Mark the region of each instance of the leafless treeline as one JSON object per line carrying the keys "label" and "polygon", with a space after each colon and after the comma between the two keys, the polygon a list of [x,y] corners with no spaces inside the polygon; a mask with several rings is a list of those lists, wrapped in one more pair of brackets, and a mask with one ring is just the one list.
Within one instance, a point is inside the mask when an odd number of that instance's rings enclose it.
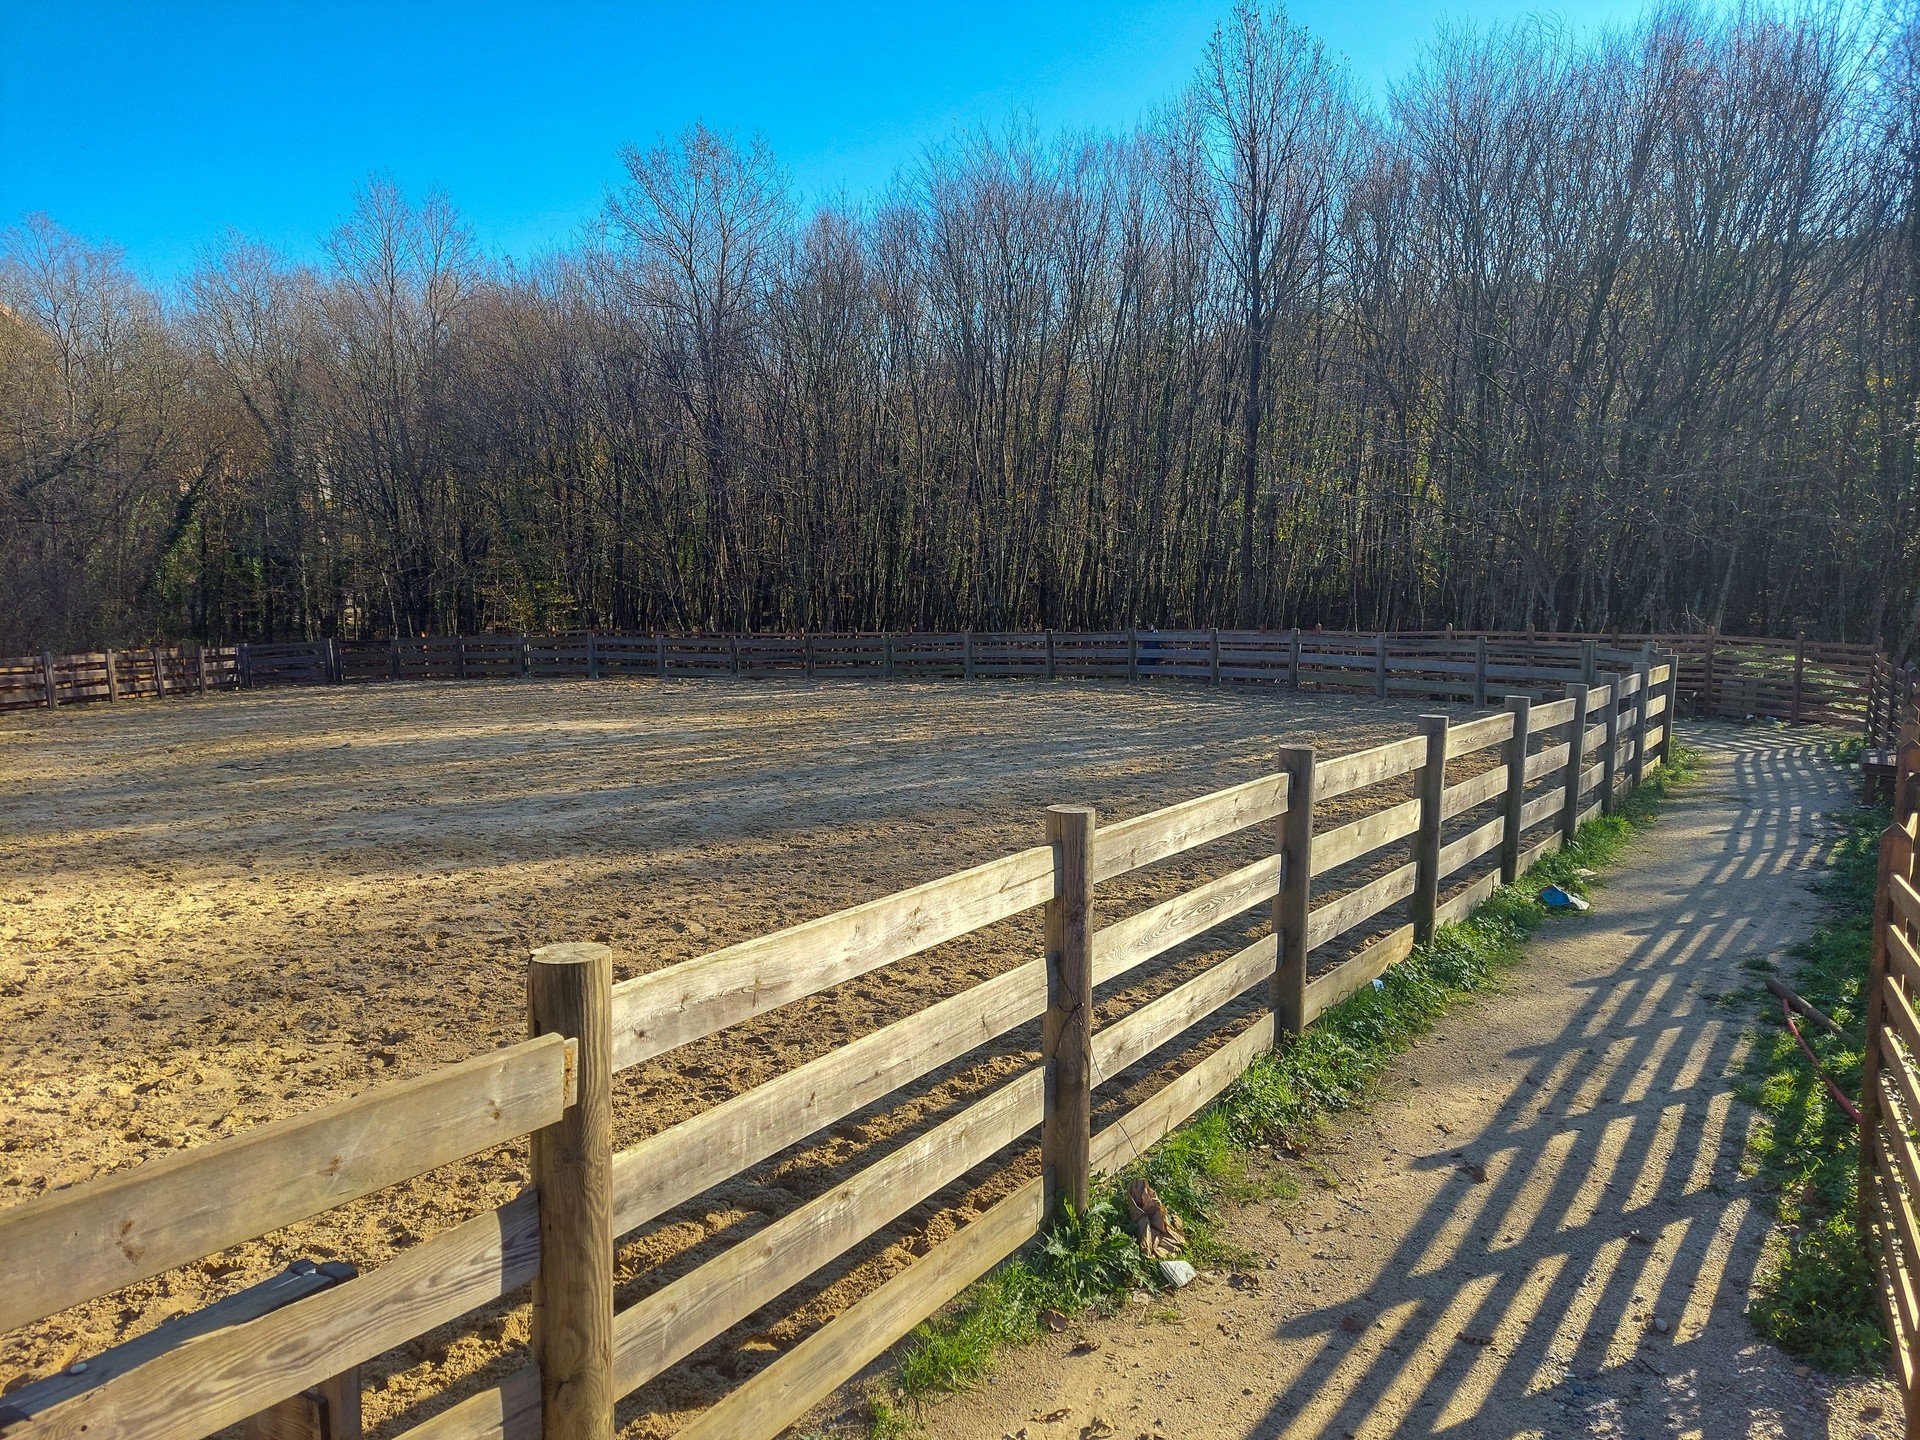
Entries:
{"label": "leafless treeline", "polygon": [[116,255],[31,218],[8,235],[0,275],[0,651],[171,636],[230,638],[584,626],[695,628],[1062,627],[1137,624],[1688,626],[1916,641],[1920,317],[1920,26],[1664,10],[1618,38],[1577,46],[1543,28],[1443,39],[1384,107],[1368,107],[1314,40],[1269,11],[1229,17],[1185,94],[1136,134],[1044,140],[1020,131],[955,138],[868,206],[799,214],[769,153],[700,128],[628,153],[598,230],[572,250],[520,267],[484,259],[449,203],[370,183],[314,268],[233,239],[169,295],[142,289]]}

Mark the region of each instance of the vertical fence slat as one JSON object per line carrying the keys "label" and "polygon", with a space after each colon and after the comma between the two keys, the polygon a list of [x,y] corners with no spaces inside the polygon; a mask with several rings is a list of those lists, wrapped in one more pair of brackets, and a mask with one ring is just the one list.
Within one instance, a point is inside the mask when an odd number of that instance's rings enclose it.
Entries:
{"label": "vertical fence slat", "polygon": [[1605,733],[1602,744],[1602,814],[1612,814],[1616,806],[1617,768],[1620,725],[1621,683],[1618,677],[1608,683],[1604,722]]}
{"label": "vertical fence slat", "polygon": [[1279,765],[1289,779],[1286,811],[1279,817],[1280,884],[1274,900],[1274,931],[1277,938],[1277,952],[1271,992],[1276,1044],[1282,1034],[1299,1034],[1305,1029],[1305,998],[1307,974],[1316,753],[1312,747],[1283,747],[1279,753]]}
{"label": "vertical fence slat", "polygon": [[1589,696],[1589,685],[1583,683],[1567,687],[1567,696],[1573,703],[1573,715],[1569,725],[1569,747],[1564,804],[1561,819],[1562,838],[1565,844],[1572,845],[1577,832],[1581,793],[1581,779],[1585,764],[1585,741]]}
{"label": "vertical fence slat", "polygon": [[1434,930],[1440,880],[1439,861],[1442,838],[1442,815],[1450,722],[1446,715],[1420,716],[1420,729],[1426,740],[1426,759],[1416,778],[1416,795],[1420,802],[1420,822],[1415,838],[1416,887],[1413,899],[1413,920],[1416,942],[1431,938]]}
{"label": "vertical fence slat", "polygon": [[1525,767],[1528,754],[1532,701],[1527,695],[1507,696],[1506,706],[1513,716],[1513,733],[1503,748],[1508,774],[1507,788],[1503,798],[1504,822],[1500,855],[1501,884],[1513,884],[1518,876],[1518,861],[1521,845],[1521,814],[1524,802]]}
{"label": "vertical fence slat", "polygon": [[543,1440],[610,1440],[613,1433],[613,1327],[611,951],[605,944],[554,944],[532,952],[528,981],[530,1029],[533,1034],[559,1033],[577,1040],[576,1101],[558,1122],[532,1134],[532,1171],[539,1195],[540,1267],[533,1286],[532,1353],[540,1373]]}
{"label": "vertical fence slat", "polygon": [[1633,754],[1629,769],[1630,790],[1637,790],[1643,782],[1645,770],[1646,746],[1649,723],[1648,707],[1651,667],[1648,658],[1642,658],[1635,671],[1638,681],[1635,702],[1633,733]]}
{"label": "vertical fence slat", "polygon": [[1050,1069],[1041,1141],[1049,1211],[1057,1200],[1065,1200],[1078,1211],[1086,1210],[1090,1195],[1093,927],[1092,853],[1096,814],[1090,807],[1055,805],[1046,811],[1046,835],[1054,849],[1055,886],[1044,915],[1048,1002],[1042,1025],[1042,1054]]}

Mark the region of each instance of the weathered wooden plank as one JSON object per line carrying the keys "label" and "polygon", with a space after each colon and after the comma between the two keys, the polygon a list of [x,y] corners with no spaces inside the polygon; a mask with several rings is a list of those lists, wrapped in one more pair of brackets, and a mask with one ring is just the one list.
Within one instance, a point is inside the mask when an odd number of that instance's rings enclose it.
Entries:
{"label": "weathered wooden plank", "polygon": [[1889,876],[1888,894],[1892,907],[1907,923],[1920,926],[1920,893],[1906,877],[1896,873]]}
{"label": "weathered wooden plank", "polygon": [[1317,798],[1322,801],[1400,776],[1418,768],[1425,761],[1426,741],[1421,735],[1406,739],[1321,761],[1317,765]]}
{"label": "weathered wooden plank", "polygon": [[1045,962],[1036,960],[990,979],[733,1097],[619,1152],[614,1157],[615,1234],[623,1234],[841,1118],[1040,1015],[1046,1004]]}
{"label": "weathered wooden plank", "polygon": [[1410,923],[1373,942],[1352,958],[1314,978],[1307,987],[1306,1012],[1309,1023],[1382,975],[1394,965],[1411,955],[1415,942],[1415,929]]}
{"label": "weathered wooden plank", "polygon": [[1505,741],[1511,736],[1513,720],[1510,713],[1503,712],[1485,717],[1451,729],[1449,737],[1449,754],[1456,759]]}
{"label": "weathered wooden plank", "polygon": [[[1449,787],[1443,792],[1442,819],[1450,819],[1476,806],[1504,795],[1508,780],[1508,772],[1504,766],[1494,766],[1471,779]],[[1504,715],[1499,718],[1511,721],[1511,717]]]}
{"label": "weathered wooden plank", "polygon": [[1571,698],[1564,698],[1558,701],[1536,705],[1531,709],[1530,728],[1536,732],[1566,724],[1573,718],[1574,706]]}
{"label": "weathered wooden plank", "polygon": [[1474,881],[1452,897],[1441,902],[1436,913],[1437,924],[1457,923],[1466,919],[1480,903],[1493,894],[1499,884],[1498,873],[1489,873]]}
{"label": "weathered wooden plank", "polygon": [[501,1383],[482,1390],[435,1416],[401,1433],[395,1440],[541,1440],[539,1373],[530,1366],[511,1372]]}
{"label": "weathered wooden plank", "polygon": [[1272,1048],[1275,1036],[1273,1016],[1264,1013],[1244,1031],[1092,1137],[1091,1161],[1097,1171],[1113,1173],[1145,1153],[1148,1148],[1198,1111],[1232,1084],[1260,1054]]}
{"label": "weathered wooden plank", "polygon": [[1444,846],[1440,852],[1439,871],[1443,879],[1480,857],[1498,848],[1503,836],[1506,816],[1496,815],[1473,830]]}
{"label": "weathered wooden plank", "polygon": [[613,993],[614,1064],[621,1069],[1023,911],[1050,899],[1054,884],[1052,847],[1041,846],[616,984]]}
{"label": "weathered wooden plank", "polygon": [[1269,934],[1160,997],[1095,1033],[1093,1043],[1094,1076],[1096,1083],[1109,1078],[1273,974],[1277,941]]}
{"label": "weathered wooden plank", "polygon": [[1890,1336],[1896,1340],[1891,1347],[1897,1361],[1896,1375],[1901,1388],[1911,1394],[1915,1383],[1917,1336],[1920,1332],[1920,1296],[1916,1296],[1912,1276],[1898,1265],[1899,1245],[1884,1195],[1886,1185],[1877,1162],[1866,1174],[1862,1188],[1866,1193],[1869,1237],[1876,1261],[1872,1268]]}
{"label": "weathered wooden plank", "polygon": [[1318,876],[1414,833],[1419,827],[1421,804],[1416,798],[1370,814],[1341,827],[1314,835],[1312,846],[1312,873]]}
{"label": "weathered wooden plank", "polygon": [[1563,790],[1554,790],[1525,803],[1520,809],[1520,829],[1524,831],[1559,813],[1565,805],[1565,794]]}
{"label": "weathered wooden plank", "polygon": [[1571,755],[1570,744],[1563,742],[1530,755],[1525,762],[1525,782],[1531,783],[1562,770],[1567,764]]}
{"label": "weathered wooden plank", "polygon": [[557,1121],[571,1099],[569,1045],[558,1037],[541,1037],[236,1135],[0,1211],[0,1270],[9,1280],[0,1290],[0,1330],[7,1330],[142,1280]]}
{"label": "weathered wooden plank", "polygon": [[1103,984],[1144,962],[1273,897],[1277,893],[1281,868],[1279,856],[1267,856],[1102,929],[1094,939],[1094,983]]}
{"label": "weathered wooden plank", "polygon": [[1603,764],[1595,764],[1582,772],[1579,785],[1580,793],[1582,797],[1603,783],[1605,772],[1605,768]]}
{"label": "weathered wooden plank", "polygon": [[93,1440],[115,1435],[151,1440],[197,1440],[526,1284],[539,1268],[537,1196],[531,1193],[423,1242],[380,1268],[266,1315],[172,1350],[43,1414],[6,1429],[8,1440]]}
{"label": "weathered wooden plank", "polygon": [[615,1393],[625,1395],[1036,1125],[1041,1121],[1046,1071],[1036,1066],[926,1133],[891,1150],[884,1158],[616,1315],[613,1359]]}
{"label": "weathered wooden plank", "polygon": [[1037,1176],[810,1336],[676,1432],[676,1440],[744,1440],[775,1435],[820,1402],[875,1357],[1039,1232],[1044,1215],[1043,1186]]}
{"label": "weathered wooden plank", "polygon": [[1316,948],[1412,894],[1418,868],[1411,862],[1313,911],[1308,926],[1308,949]]}
{"label": "weathered wooden plank", "polygon": [[1165,859],[1271,819],[1286,811],[1287,776],[1275,773],[1102,828],[1096,832],[1092,878],[1096,883]]}

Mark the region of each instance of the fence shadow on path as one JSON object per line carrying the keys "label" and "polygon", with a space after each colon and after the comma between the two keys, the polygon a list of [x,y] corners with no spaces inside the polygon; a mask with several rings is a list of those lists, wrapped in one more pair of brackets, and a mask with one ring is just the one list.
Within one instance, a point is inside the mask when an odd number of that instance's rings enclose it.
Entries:
{"label": "fence shadow on path", "polygon": [[[1734,995],[1753,980],[1741,960],[1777,953],[1809,924],[1805,878],[1829,846],[1819,815],[1849,803],[1847,785],[1818,742],[1715,728],[1705,740],[1711,764],[1695,789],[1673,803],[1663,824],[1698,827],[1699,847],[1679,861],[1673,884],[1649,870],[1617,873],[1599,916],[1623,948],[1614,967],[1596,959],[1577,1013],[1551,1043],[1507,1051],[1528,1070],[1478,1133],[1441,1136],[1414,1168],[1448,1173],[1438,1194],[1385,1262],[1363,1301],[1321,1308],[1283,1323],[1275,1335],[1297,1374],[1249,1433],[1263,1440],[1314,1436],[1640,1434],[1618,1418],[1624,1404],[1665,1410],[1667,1431],[1734,1440],[1778,1422],[1778,1406],[1742,1362],[1729,1372],[1724,1359],[1752,1346],[1741,1311],[1768,1222],[1738,1171],[1752,1114],[1732,1093],[1751,1003]],[[1743,1328],[1710,1370],[1697,1362],[1708,1326]],[[1459,1167],[1484,1165],[1484,1183]]]}

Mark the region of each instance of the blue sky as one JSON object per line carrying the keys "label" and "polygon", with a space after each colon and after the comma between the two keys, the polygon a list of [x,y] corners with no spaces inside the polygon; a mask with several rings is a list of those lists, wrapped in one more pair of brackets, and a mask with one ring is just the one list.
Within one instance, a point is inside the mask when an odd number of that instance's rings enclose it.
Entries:
{"label": "blue sky", "polygon": [[[120,243],[140,270],[165,281],[231,226],[305,258],[348,208],[356,182],[379,170],[411,192],[445,189],[489,250],[523,257],[568,241],[618,175],[617,149],[701,120],[718,129],[766,135],[804,197],[869,196],[925,149],[965,126],[1029,115],[1043,130],[1127,127],[1185,83],[1230,0],[1058,0],[1052,4],[866,5],[386,3],[102,4],[81,0],[0,0],[0,224],[35,210],[92,239]],[[1582,30],[1633,18],[1638,0],[1383,0],[1370,4],[1298,0],[1291,13],[1351,61],[1361,85],[1378,93],[1410,65],[1441,22],[1494,23],[1547,12]]]}

